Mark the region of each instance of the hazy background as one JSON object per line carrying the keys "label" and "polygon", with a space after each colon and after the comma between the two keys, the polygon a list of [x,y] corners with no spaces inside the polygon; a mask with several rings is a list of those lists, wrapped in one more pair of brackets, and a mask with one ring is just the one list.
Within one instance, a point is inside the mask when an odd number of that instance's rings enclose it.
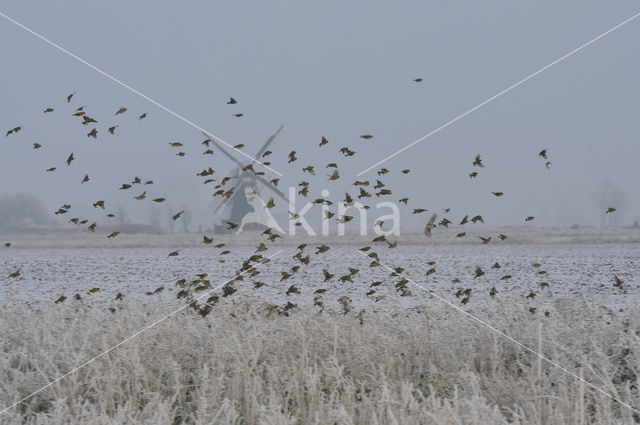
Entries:
{"label": "hazy background", "polygon": [[[233,144],[246,143],[245,153],[253,155],[282,122],[287,128],[273,148],[272,167],[282,173],[280,188],[298,184],[303,178],[301,167],[315,164],[318,175],[313,181],[309,196],[313,200],[325,186],[339,200],[359,172],[640,11],[637,2],[567,1],[364,2],[173,2],[156,0],[131,2],[0,2],[0,11]],[[623,226],[640,218],[640,193],[635,172],[639,155],[640,17],[383,165],[392,171],[382,179],[395,193],[388,201],[410,196],[409,208],[452,208],[451,219],[481,212],[489,224],[518,225],[531,214],[537,226],[601,225],[602,209],[590,197],[603,187],[618,193],[616,221]],[[74,207],[59,223],[76,215],[104,221],[104,213],[89,206],[99,199],[106,200],[109,212],[127,211],[128,221],[149,222],[154,216],[166,225],[168,216],[187,207],[193,217],[189,230],[211,225],[212,213],[207,207],[213,189],[194,174],[211,165],[221,176],[235,165],[220,153],[203,157],[200,132],[0,17],[0,54],[2,58],[0,95],[0,194],[35,193],[52,213],[65,202]],[[71,113],[82,104],[98,122],[98,140],[86,136],[93,126],[84,126]],[[117,191],[134,177],[154,180],[145,202],[132,199],[146,188]],[[339,162],[341,181],[326,183],[325,163]],[[473,158],[479,152],[486,163],[477,179],[469,180]],[[402,226],[423,227],[426,216],[404,215]],[[547,170],[537,152],[548,147],[552,168]],[[348,159],[336,151],[344,145],[358,152]],[[168,142],[183,141],[184,159]],[[287,154],[295,148],[300,160],[287,165]],[[5,138],[5,131],[22,124],[23,131]],[[166,204],[152,205],[151,197],[167,197]],[[112,116],[121,105],[130,108],[126,115]],[[71,151],[77,159],[69,168],[64,162]],[[377,179],[374,169],[357,180]],[[495,200],[490,191],[504,191],[506,196]],[[375,135],[369,142],[358,138],[364,132]],[[236,106],[225,105],[230,95],[239,100]],[[318,150],[322,135],[331,143]],[[105,129],[118,123],[115,137]],[[54,113],[42,114],[45,107],[55,107]],[[64,98],[77,90],[70,105]],[[141,112],[148,112],[147,120],[136,119]],[[404,167],[413,170],[408,176],[399,173]],[[79,184],[86,172],[92,181]],[[51,174],[43,171],[52,166],[59,168]],[[34,141],[44,146],[33,151]]]}

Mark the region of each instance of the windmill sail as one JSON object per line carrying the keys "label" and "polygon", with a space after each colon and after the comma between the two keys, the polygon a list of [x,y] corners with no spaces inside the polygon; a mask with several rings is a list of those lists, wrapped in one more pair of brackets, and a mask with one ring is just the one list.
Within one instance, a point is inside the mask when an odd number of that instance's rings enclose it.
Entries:
{"label": "windmill sail", "polygon": [[[219,225],[224,221],[230,221],[236,223],[240,223],[245,216],[254,210],[247,200],[246,193],[251,192],[257,194],[261,191],[266,188],[271,191],[277,196],[288,202],[286,195],[266,179],[256,175],[250,171],[242,171],[245,165],[234,156],[223,146],[211,138],[211,142],[226,156],[234,162],[237,166],[234,172],[230,177],[234,184],[232,196],[225,198],[219,198],[212,199],[209,203],[209,208],[213,210],[215,216],[214,225],[216,231],[227,231],[224,227]],[[285,125],[281,125],[274,134],[270,136],[260,149],[255,158],[259,160],[261,156],[276,139],[283,129]],[[202,133],[207,137],[209,137],[208,133]]]}

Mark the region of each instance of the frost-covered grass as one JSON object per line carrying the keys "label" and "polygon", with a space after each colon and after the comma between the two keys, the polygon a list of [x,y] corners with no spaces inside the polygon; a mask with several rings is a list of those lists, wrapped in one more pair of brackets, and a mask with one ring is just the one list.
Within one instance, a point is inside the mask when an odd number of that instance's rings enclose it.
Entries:
{"label": "frost-covered grass", "polygon": [[[2,424],[382,424],[634,424],[633,412],[496,334],[450,309],[428,309],[397,314],[365,313],[361,320],[353,313],[328,315],[308,310],[294,311],[287,317],[238,301],[216,306],[206,319],[185,310],[147,331],[0,416]],[[27,308],[0,304],[0,410],[27,395],[151,323],[171,309],[164,305],[142,308],[130,303],[113,314],[103,307],[80,309],[75,304],[52,305]],[[640,408],[637,380],[640,318],[637,311],[614,312],[580,301],[556,301],[548,317],[506,301],[477,311],[488,322],[629,404]]]}

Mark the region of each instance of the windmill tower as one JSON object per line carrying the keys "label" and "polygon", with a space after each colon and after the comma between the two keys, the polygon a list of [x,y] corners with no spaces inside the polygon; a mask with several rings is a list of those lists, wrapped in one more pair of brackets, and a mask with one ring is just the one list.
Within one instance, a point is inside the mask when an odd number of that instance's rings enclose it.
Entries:
{"label": "windmill tower", "polygon": [[[246,191],[252,191],[259,195],[265,188],[288,203],[288,200],[284,193],[266,179],[251,172],[241,170],[247,165],[254,162],[242,162],[237,159],[221,146],[214,140],[210,141],[232,161],[237,165],[236,169],[230,174],[231,180],[234,184],[233,193],[229,198],[215,198],[208,204],[214,213],[214,228],[217,233],[227,233],[228,231],[224,222],[228,221],[239,224],[245,215],[254,211],[253,207],[249,203],[246,196]],[[269,137],[253,158],[259,159],[278,136],[284,127],[282,124],[275,133]],[[250,228],[248,225],[246,229]]]}

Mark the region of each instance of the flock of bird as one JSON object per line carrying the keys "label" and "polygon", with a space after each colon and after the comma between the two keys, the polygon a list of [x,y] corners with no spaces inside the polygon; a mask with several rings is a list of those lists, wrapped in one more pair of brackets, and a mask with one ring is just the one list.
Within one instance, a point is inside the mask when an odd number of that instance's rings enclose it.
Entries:
{"label": "flock of bird", "polygon": [[[243,261],[241,267],[236,270],[234,277],[217,291],[212,291],[212,283],[207,273],[200,273],[194,278],[183,278],[176,281],[177,297],[184,300],[204,318],[222,297],[228,297],[237,292],[236,283],[247,279],[252,281],[254,289],[259,291],[267,283],[258,280],[261,272],[258,266],[269,262],[266,252],[277,239],[286,237],[267,227],[259,236],[260,240],[254,253]],[[313,290],[313,302],[322,312],[325,307],[324,297],[333,281],[343,285],[348,283],[356,285],[353,279],[359,272],[359,268],[349,267],[347,272],[341,273],[324,268],[317,281],[317,287],[300,288],[295,284],[284,284],[282,290],[288,302],[283,305],[272,304],[269,313],[288,315],[288,311],[296,306],[295,297],[303,291]],[[365,203],[372,198],[392,197],[394,192],[381,179],[392,171],[386,168],[379,168],[375,182],[368,180],[355,180],[352,184],[358,194],[352,195],[347,192],[342,202],[346,208],[358,204],[365,209],[371,208]],[[296,264],[281,272],[280,285],[292,278],[312,262],[312,256],[320,257],[331,248],[327,245],[316,246],[312,254],[307,244],[299,244],[293,257]],[[235,177],[220,175],[210,167],[195,174],[206,184],[213,186],[212,197],[229,198],[234,195]],[[118,190],[134,192],[131,197],[132,201],[162,203],[166,201],[165,196],[146,196],[154,181],[137,177],[122,183]],[[76,91],[66,97],[67,110],[61,113],[70,113],[80,121],[80,125],[87,126],[87,138],[96,139],[103,133],[98,128],[99,121],[88,115],[87,106],[71,107]],[[377,250],[397,248],[398,240],[392,240],[383,234],[372,239],[370,244],[359,249],[370,259],[369,267],[373,268],[382,266]],[[428,238],[440,227],[446,228],[454,224],[447,215],[452,209],[444,208],[438,221],[439,214],[432,213],[425,224],[424,233]],[[393,287],[399,296],[410,296],[411,292],[402,267],[394,267],[389,279],[393,279]],[[287,156],[289,165],[311,176],[318,176],[317,165],[305,164],[300,167],[301,160],[294,149]],[[264,176],[266,171],[258,171],[260,164],[270,166],[269,156],[274,152],[266,150],[257,160],[242,167],[242,171]],[[452,294],[464,305],[472,299],[473,287],[460,287],[461,281],[456,278],[451,281],[456,286]],[[121,115],[130,113],[126,107],[119,107],[109,119],[104,128],[111,138],[119,127],[115,120]],[[96,232],[99,228],[99,222],[83,217],[71,217],[68,222],[78,226],[85,226],[89,232]],[[376,281],[363,290],[363,295],[376,301],[384,297],[377,294],[379,287],[388,282]],[[216,243],[213,238],[203,234],[202,243],[220,250],[219,255],[231,254],[225,243]],[[325,164],[327,182],[335,181],[341,178],[336,161]],[[337,215],[325,209],[323,219],[345,224],[355,217],[348,215]],[[480,155],[476,155],[471,164],[473,168],[468,178],[476,179],[485,166]],[[468,223],[485,223],[481,214],[466,214],[458,223],[459,228]],[[184,143],[178,141],[168,141],[169,149],[177,149],[176,156],[185,157]],[[345,295],[336,300],[346,315],[351,309],[351,298]],[[507,239],[507,234],[480,236],[479,244],[490,244],[494,236],[503,241]],[[356,151],[349,147],[343,146],[335,150],[345,158],[355,157]],[[54,211],[55,215],[71,215],[72,207],[67,202]],[[300,181],[298,194],[307,197],[310,190],[310,181]],[[548,170],[551,166],[548,148],[538,152]],[[202,141],[203,155],[213,155],[210,138]],[[24,130],[22,124],[8,129],[5,137],[11,137]],[[322,135],[317,149],[330,149],[331,142]],[[109,210],[104,200],[97,200],[91,204],[94,209]],[[435,262],[427,262],[426,277],[437,273]],[[69,167],[75,165],[76,157],[72,151],[64,162]],[[333,205],[329,199],[319,198],[312,201],[314,205]],[[477,266],[471,280],[483,277],[486,271]],[[300,215],[290,211],[289,219],[301,226]],[[536,262],[533,266],[541,278],[548,273]],[[614,275],[614,287],[623,288],[623,281]],[[162,293],[164,285],[145,293],[152,295]],[[44,109],[43,114],[58,113],[58,108],[48,107]],[[371,134],[363,134],[359,137],[368,143],[375,137]],[[110,239],[118,237],[121,232],[115,230],[104,236]],[[412,214],[428,213],[426,208],[412,208]],[[87,172],[78,184],[90,183],[91,179]],[[180,220],[184,211],[175,211],[172,221]],[[45,172],[53,173],[61,165],[53,164]],[[20,269],[10,273],[9,278],[21,277]],[[182,251],[176,250],[168,253],[168,257],[178,257]],[[397,201],[408,207],[409,198],[401,197]],[[272,197],[264,208],[273,208],[276,204]],[[226,222],[230,231],[238,227],[238,223]],[[232,107],[239,102],[232,97],[226,103]],[[494,285],[488,293],[493,298],[498,292]],[[268,181],[276,187],[279,183],[279,178],[272,178]],[[511,279],[512,275],[505,273],[499,279],[503,281]],[[68,298],[62,294],[54,303],[62,303]],[[464,238],[467,232],[461,231],[454,236],[458,239]],[[550,286],[543,280],[539,285],[541,291]],[[87,293],[92,294],[99,292],[101,288],[90,288]],[[537,294],[532,291],[524,297],[532,300]],[[381,230],[384,222],[379,219],[374,225]],[[495,190],[493,197],[502,197],[505,193]],[[401,169],[400,174],[410,175],[411,169]],[[109,211],[105,216],[111,220],[117,216]],[[137,120],[148,118],[147,113],[140,113]],[[234,145],[231,151],[243,149],[244,145]],[[124,294],[117,293],[116,301],[124,300]],[[526,216],[524,222],[533,221],[535,216]],[[609,207],[605,213],[615,213],[615,208]],[[43,146],[34,142],[33,149],[39,149]],[[79,293],[72,297],[77,300],[83,300]],[[500,269],[501,265],[496,262],[491,268]],[[205,301],[199,294],[210,294]],[[4,246],[9,249],[12,243],[6,242]],[[240,118],[244,115],[238,112],[234,116]],[[363,309],[357,316],[362,319]]]}

